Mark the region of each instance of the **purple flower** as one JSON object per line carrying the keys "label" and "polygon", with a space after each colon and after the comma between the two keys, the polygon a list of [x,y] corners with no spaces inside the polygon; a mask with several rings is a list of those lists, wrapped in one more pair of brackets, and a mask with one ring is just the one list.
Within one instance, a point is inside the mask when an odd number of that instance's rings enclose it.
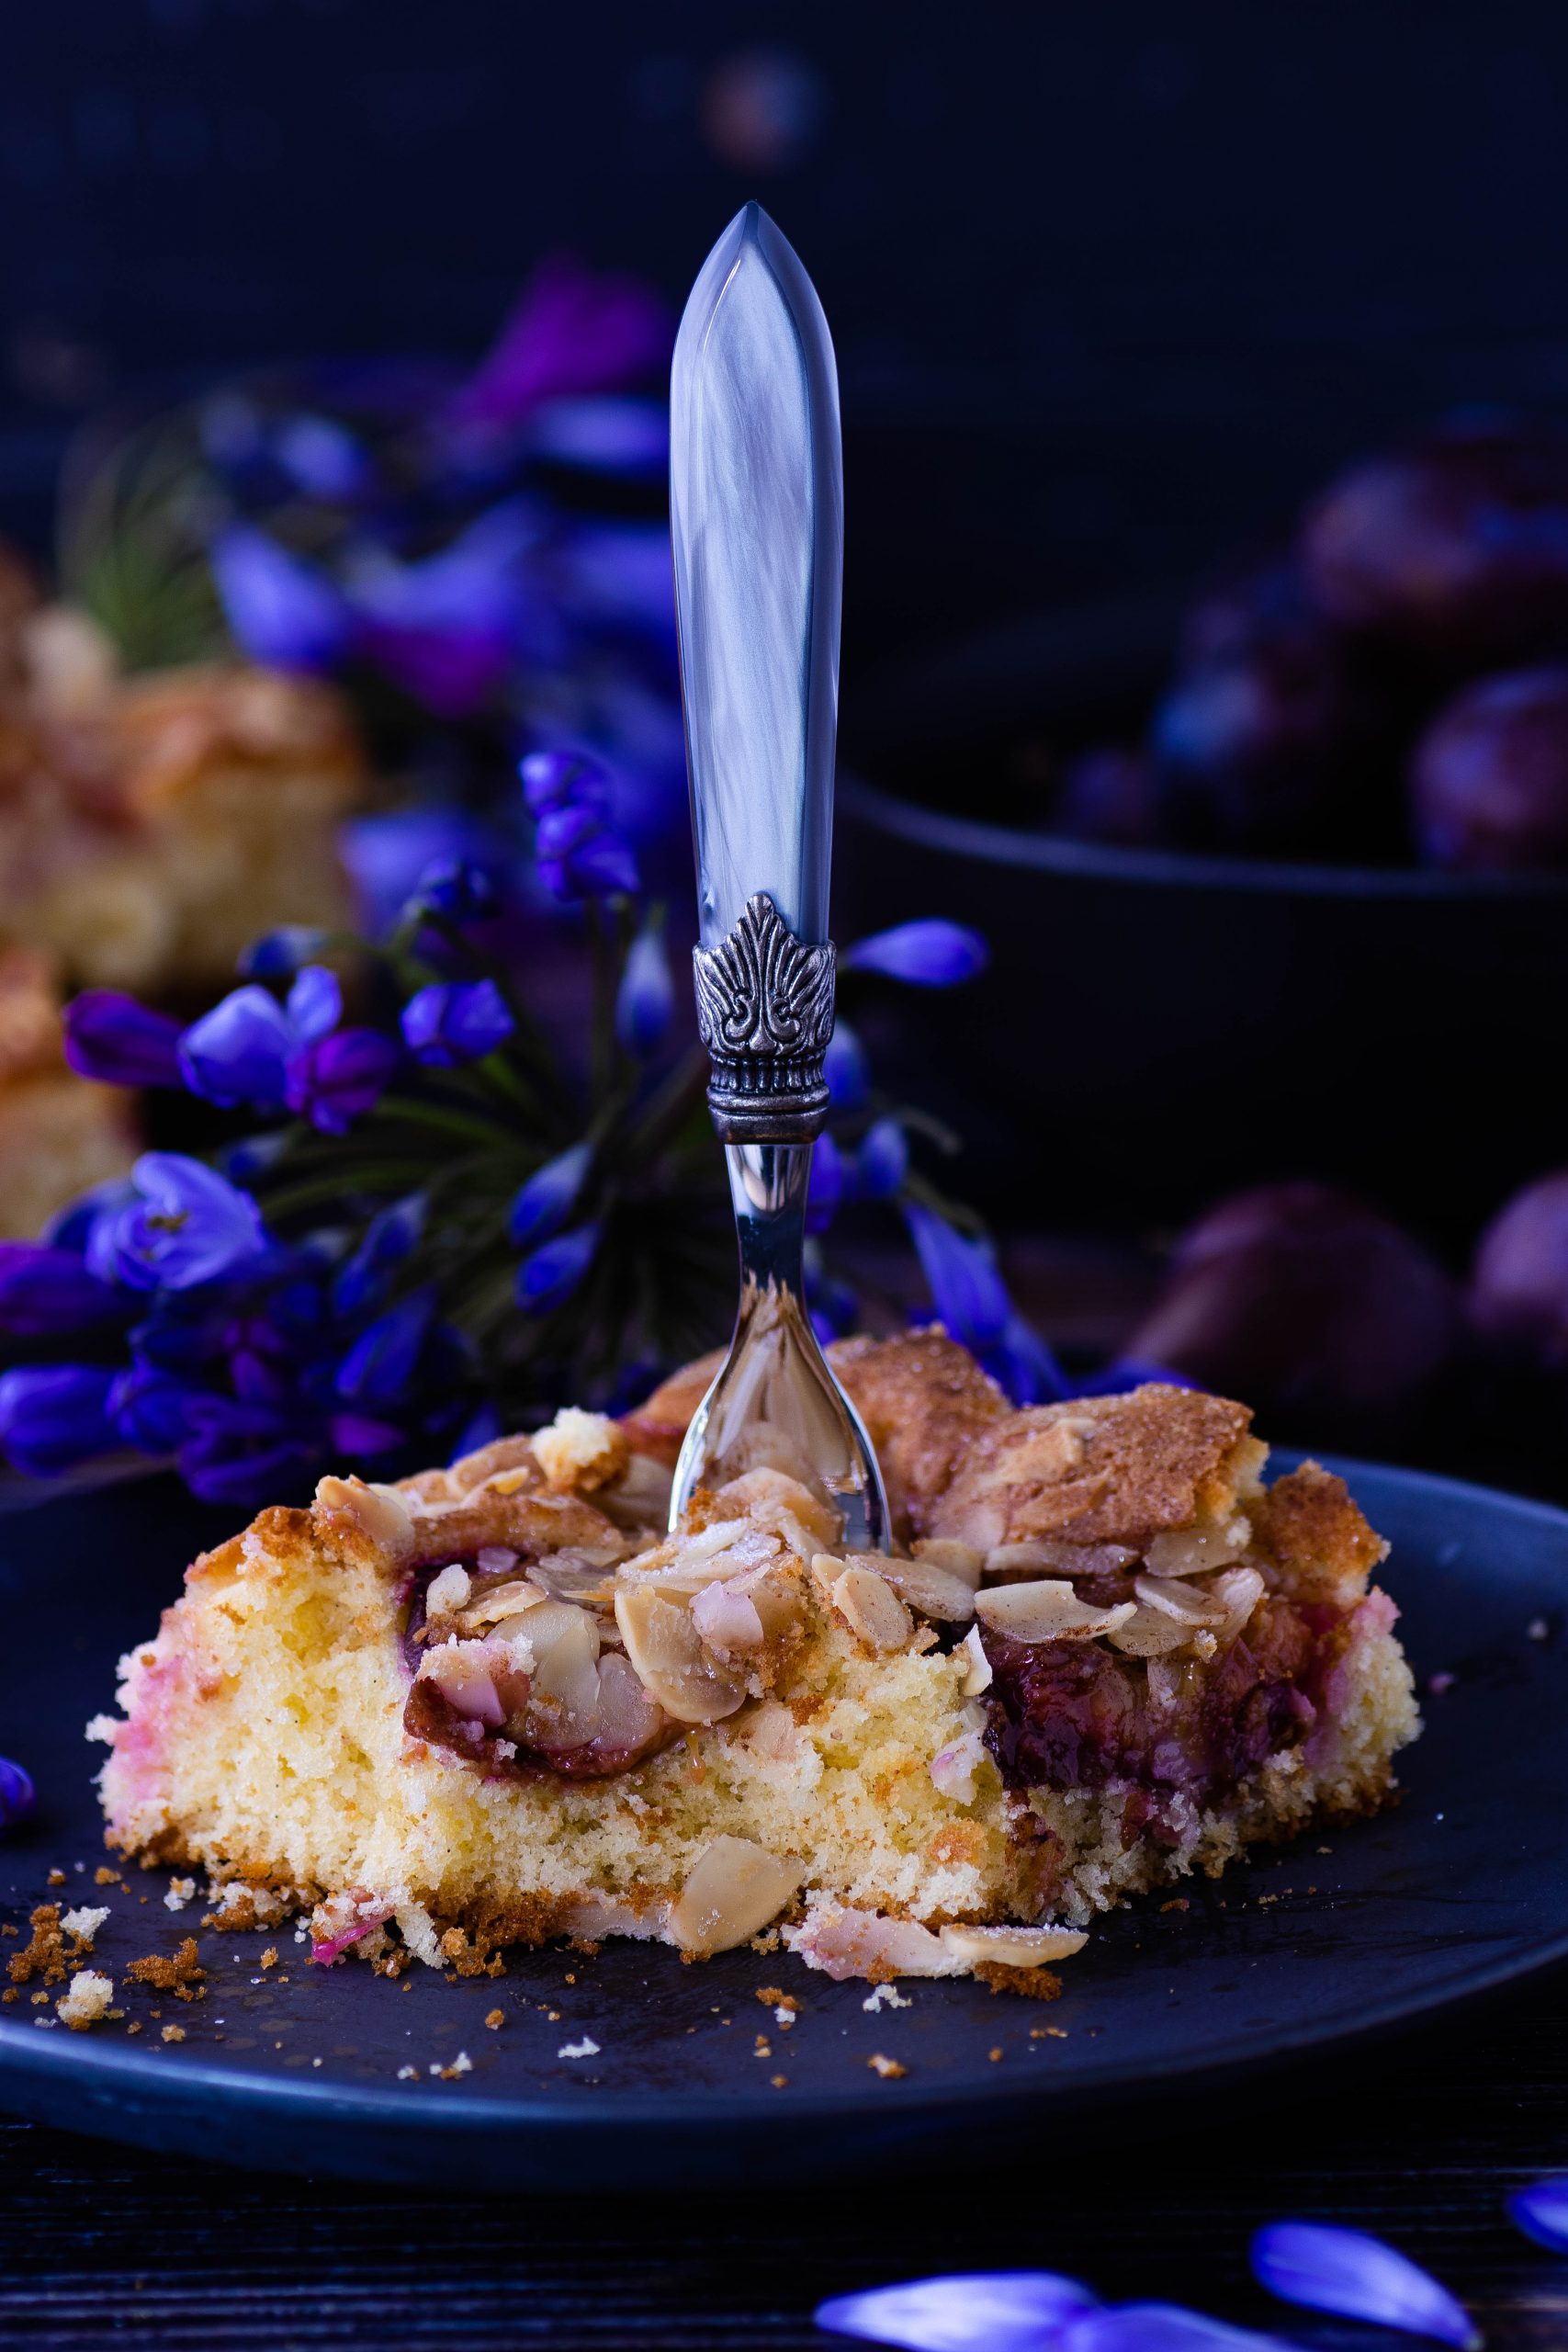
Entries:
{"label": "purple flower", "polygon": [[73,1250],[37,1243],[0,1242],[0,1331],[15,1337],[57,1336],[120,1312],[121,1303],[111,1287],[96,1277]]}
{"label": "purple flower", "polygon": [[1048,2352],[1066,2324],[1098,2309],[1094,2295],[1079,2282],[1055,2273],[1017,2272],[935,2277],[831,2299],[817,2307],[816,2323],[822,2330],[921,2352]]}
{"label": "purple flower", "polygon": [[665,368],[672,336],[669,314],[657,295],[632,277],[591,272],[570,257],[558,257],[540,264],[487,357],[451,402],[446,423],[459,433],[499,434],[514,428],[545,401],[569,395],[613,389]]}
{"label": "purple flower", "polygon": [[400,1019],[404,1039],[416,1058],[426,1067],[443,1069],[480,1058],[495,1050],[513,1033],[515,1023],[494,980],[487,979],[472,983],[434,983],[419,989],[405,1006]]}
{"label": "purple flower", "polygon": [[483,866],[459,857],[433,860],[420,874],[414,896],[417,903],[459,925],[482,921],[496,910],[500,898],[492,875]]}
{"label": "purple flower", "polygon": [[107,1449],[116,1436],[108,1414],[108,1396],[115,1375],[110,1369],[94,1366],[62,1365],[16,1368],[0,1376],[0,1446],[12,1465],[28,1476],[44,1476],[73,1466]]}
{"label": "purple flower", "polygon": [[844,1337],[854,1329],[859,1311],[856,1295],[845,1284],[824,1272],[812,1251],[807,1256],[806,1271],[806,1296],[812,1327],[820,1344],[826,1347],[831,1340]]}
{"label": "purple flower", "polygon": [[36,1792],[31,1778],[20,1765],[6,1758],[0,1757],[0,1832],[18,1823],[34,1811]]}
{"label": "purple flower", "polygon": [[390,1272],[412,1253],[423,1233],[427,1205],[424,1194],[415,1193],[389,1206],[371,1220],[356,1250],[342,1267],[333,1285],[332,1299],[334,1311],[341,1315],[356,1315],[378,1295]]}
{"label": "purple flower", "polygon": [[908,922],[853,944],[840,959],[842,968],[872,971],[917,986],[943,989],[968,979],[985,969],[990,957],[987,945],[980,933],[941,919]]}
{"label": "purple flower", "polygon": [[131,1171],[139,1199],[109,1215],[89,1245],[88,1264],[101,1275],[110,1268],[114,1278],[135,1288],[182,1290],[218,1279],[258,1260],[266,1247],[266,1236],[256,1204],[214,1170],[193,1159],[178,1154],[153,1153],[141,1156]]}
{"label": "purple flower", "polygon": [[214,1394],[192,1398],[188,1410],[192,1432],[177,1452],[176,1464],[181,1476],[200,1500],[250,1509],[300,1483],[309,1471],[321,1465],[324,1451],[318,1434],[292,1424],[271,1407],[247,1403]]}
{"label": "purple flower", "polygon": [[617,1037],[625,1050],[641,1060],[658,1050],[669,1028],[674,1007],[674,987],[660,927],[651,921],[637,932],[628,950],[616,999],[615,1018]]}
{"label": "purple flower", "polygon": [[508,1230],[511,1240],[520,1249],[528,1249],[558,1232],[570,1216],[581,1193],[592,1159],[592,1148],[586,1142],[575,1145],[541,1166],[525,1182],[515,1195],[509,1213]]}
{"label": "purple flower", "polygon": [[589,753],[572,747],[558,747],[530,752],[518,763],[527,812],[537,819],[548,812],[577,808],[602,817],[608,813],[611,797],[608,776],[600,763]]}
{"label": "purple flower", "polygon": [[662,477],[668,469],[670,443],[667,403],[634,396],[618,398],[603,396],[556,400],[535,414],[529,437],[530,451],[561,463],[597,472],[626,476]]}
{"label": "purple flower", "polygon": [[248,524],[234,524],[217,537],[209,555],[215,582],[232,636],[254,661],[288,670],[325,671],[334,667],[346,650],[350,629],[349,610],[336,587],[264,532]]}
{"label": "purple flower", "polygon": [[182,1081],[177,1052],[181,1027],[170,1017],[142,1006],[133,997],[112,989],[89,989],[75,997],[64,1012],[64,1053],[70,1067],[82,1076],[112,1085],[178,1087]]}
{"label": "purple flower", "polygon": [[1517,2227],[1537,2243],[1555,2253],[1568,2253],[1568,2179],[1548,2179],[1530,2184],[1512,2193],[1506,2199],[1506,2211]]}
{"label": "purple flower", "polygon": [[824,1073],[832,1104],[840,1113],[852,1113],[863,1105],[869,1091],[869,1069],[864,1050],[856,1034],[846,1022],[837,1022],[825,1056]]}
{"label": "purple flower", "polygon": [[538,526],[528,510],[515,500],[480,514],[451,545],[414,563],[402,563],[383,553],[364,564],[351,584],[357,648],[436,716],[453,720],[471,714],[486,701],[513,665],[524,631],[525,592],[520,566]]}
{"label": "purple flower", "polygon": [[150,1366],[138,1365],[118,1375],[108,1399],[108,1411],[118,1431],[129,1442],[150,1453],[173,1453],[192,1431],[192,1400],[205,1393],[197,1383]]}
{"label": "purple flower", "polygon": [[243,951],[238,965],[243,977],[251,979],[279,978],[293,976],[308,959],[320,954],[328,944],[329,933],[317,926],[284,925],[260,936]]}
{"label": "purple flower", "polygon": [[998,1382],[1016,1408],[1060,1401],[1076,1393],[1084,1393],[1080,1384],[1070,1384],[1054,1352],[1019,1313],[1012,1310],[998,1343],[980,1357],[983,1366]]}
{"label": "purple flower", "polygon": [[375,1320],[350,1349],[338,1371],[334,1385],[337,1396],[350,1405],[378,1407],[394,1406],[403,1398],[412,1381],[431,1323],[434,1302],[434,1290],[429,1286],[414,1293]]}
{"label": "purple flower", "polygon": [[351,1027],[322,1039],[294,1057],[289,1066],[286,1097],[288,1108],[307,1117],[320,1131],[334,1135],[344,1135],[355,1121],[374,1108],[392,1079],[400,1058],[397,1044],[381,1033],[367,1027]]}
{"label": "purple flower", "polygon": [[904,1202],[901,1208],[917,1250],[937,1313],[950,1335],[981,1357],[1002,1339],[1013,1310],[988,1243],[964,1237],[938,1214],[919,1203]]}
{"label": "purple flower", "polygon": [[1258,2231],[1249,2250],[1253,2271],[1261,2285],[1284,2301],[1440,2339],[1468,2352],[1483,2341],[1468,2313],[1440,2283],[1402,2254],[1371,2234],[1334,2226],[1284,2221]]}
{"label": "purple flower", "polygon": [[434,863],[476,859],[502,864],[498,838],[478,820],[447,808],[406,808],[355,820],[343,827],[339,840],[359,906],[361,925],[374,937],[382,937],[398,921]]}
{"label": "purple flower", "polygon": [[279,1109],[286,1099],[288,1061],[295,1043],[287,1012],[268,990],[256,983],[233,991],[184,1033],[179,1045],[179,1063],[189,1091],[224,1108],[244,1103],[262,1109]]}
{"label": "purple flower", "polygon": [[587,1272],[598,1247],[601,1227],[592,1222],[544,1243],[524,1261],[517,1276],[515,1294],[519,1306],[526,1312],[541,1315],[551,1312],[573,1294]]}
{"label": "purple flower", "polygon": [[909,1153],[907,1136],[899,1121],[890,1116],[876,1121],[863,1136],[856,1156],[855,1187],[862,1199],[880,1200],[892,1198],[900,1189],[908,1171]]}
{"label": "purple flower", "polygon": [[632,895],[639,889],[639,874],[631,845],[593,813],[581,806],[547,809],[538,821],[536,847],[539,877],[558,900],[569,902],[619,893]]}
{"label": "purple flower", "polygon": [[829,1227],[845,1191],[845,1168],[843,1159],[831,1135],[825,1133],[817,1138],[812,1153],[805,1230],[811,1236],[820,1235]]}
{"label": "purple flower", "polygon": [[335,420],[308,413],[281,419],[274,436],[274,451],[281,466],[295,485],[313,499],[336,503],[353,498],[367,479],[368,466],[366,455],[352,434]]}

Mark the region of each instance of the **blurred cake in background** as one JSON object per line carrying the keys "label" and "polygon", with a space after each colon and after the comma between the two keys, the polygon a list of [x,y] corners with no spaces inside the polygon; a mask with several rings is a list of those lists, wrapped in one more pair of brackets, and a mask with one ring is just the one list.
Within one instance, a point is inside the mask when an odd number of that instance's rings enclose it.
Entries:
{"label": "blurred cake in background", "polygon": [[82,611],[40,601],[22,564],[0,549],[0,934],[54,955],[67,986],[104,985],[180,996],[230,979],[243,944],[281,922],[334,925],[351,919],[337,840],[339,823],[363,796],[367,770],[344,703],[331,686],[233,661],[122,677],[110,642]]}
{"label": "blurred cake in background", "polygon": [[63,1059],[60,990],[53,960],[35,949],[15,944],[0,946],[0,1239],[26,1239],[37,1235],[51,1216],[88,1188],[127,1173],[139,1148],[130,1097],[112,1088],[85,1082],[68,1069]]}

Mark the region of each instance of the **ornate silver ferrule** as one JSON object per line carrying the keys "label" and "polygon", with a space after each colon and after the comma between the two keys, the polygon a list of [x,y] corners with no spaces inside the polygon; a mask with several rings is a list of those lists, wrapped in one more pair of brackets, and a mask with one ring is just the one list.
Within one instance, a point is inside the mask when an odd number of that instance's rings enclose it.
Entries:
{"label": "ornate silver ferrule", "polygon": [[726,1142],[807,1143],[822,1132],[829,1103],[823,1061],[834,1025],[836,953],[831,942],[806,944],[789,929],[766,892],[753,894],[729,933],[714,947],[693,950],[698,1030],[713,1061],[708,1100],[718,1135]]}

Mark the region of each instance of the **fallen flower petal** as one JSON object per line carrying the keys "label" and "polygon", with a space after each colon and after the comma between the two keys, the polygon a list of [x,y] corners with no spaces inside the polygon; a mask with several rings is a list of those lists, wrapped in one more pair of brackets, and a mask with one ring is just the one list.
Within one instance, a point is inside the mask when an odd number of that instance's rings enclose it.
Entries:
{"label": "fallen flower petal", "polygon": [[1046,2352],[1065,2323],[1097,2310],[1096,2299],[1082,2283],[1051,2272],[942,2275],[831,2299],[818,2306],[816,2324],[829,2332],[905,2347],[910,2352]]}
{"label": "fallen flower petal", "polygon": [[840,960],[844,969],[874,971],[915,986],[946,989],[982,973],[990,959],[988,946],[980,933],[945,920],[931,919],[903,923],[851,945]]}
{"label": "fallen flower petal", "polygon": [[1371,2234],[1334,2226],[1286,2222],[1267,2226],[1255,2235],[1250,2252],[1253,2270],[1260,2284],[1284,2301],[1440,2339],[1461,2348],[1478,2346],[1483,2340],[1466,2311],[1444,2287],[1409,2258]]}
{"label": "fallen flower petal", "polygon": [[1568,2253],[1568,2177],[1534,2182],[1512,2193],[1506,2200],[1506,2211],[1517,2227],[1537,2243],[1553,2252]]}

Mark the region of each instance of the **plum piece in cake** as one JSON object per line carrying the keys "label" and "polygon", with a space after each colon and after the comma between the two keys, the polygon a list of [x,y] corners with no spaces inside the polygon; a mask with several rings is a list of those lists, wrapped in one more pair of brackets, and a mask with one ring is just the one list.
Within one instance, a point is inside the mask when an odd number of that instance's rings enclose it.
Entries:
{"label": "plum piece in cake", "polygon": [[773,1464],[698,1495],[680,1532],[665,1532],[670,1462],[707,1378],[697,1366],[620,1425],[581,1412],[394,1487],[324,1479],[310,1510],[274,1510],[193,1566],[158,1635],[129,1657],[103,1784],[110,1844],[313,1908],[319,1951],[479,1967],[504,1942],[625,1932],[705,1955],[773,1927],[806,1962],[837,1975],[1029,1972],[1075,1949],[1097,1910],[1312,1820],[1374,1808],[1391,1786],[1393,1755],[1419,1727],[1390,1600],[1368,1581],[1384,1551],[1338,1480],[1309,1464],[1268,1488],[1244,1407],[1168,1386],[1017,1413],[963,1350],[933,1331],[839,1348],[834,1360],[880,1448],[899,1531],[894,1556],[848,1554],[828,1497]]}

